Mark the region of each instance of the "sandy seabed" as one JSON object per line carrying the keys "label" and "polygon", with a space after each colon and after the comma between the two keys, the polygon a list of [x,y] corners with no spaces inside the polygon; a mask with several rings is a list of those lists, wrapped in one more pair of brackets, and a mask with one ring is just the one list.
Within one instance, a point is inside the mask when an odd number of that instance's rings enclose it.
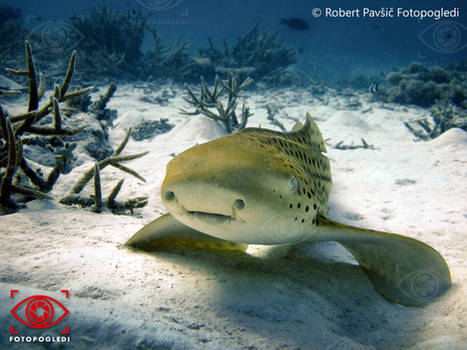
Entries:
{"label": "sandy seabed", "polygon": [[[69,327],[70,342],[64,348],[85,349],[337,349],[466,349],[467,339],[467,132],[454,128],[432,141],[417,141],[402,122],[427,117],[429,110],[374,102],[369,94],[358,95],[361,106],[349,108],[348,97],[330,92],[318,98],[305,91],[288,89],[257,92],[248,97],[248,104],[253,114],[248,125],[276,129],[267,118],[266,105],[275,105],[279,113],[275,116],[289,129],[310,111],[327,141],[333,179],[329,215],[331,219],[357,226],[402,234],[421,240],[437,249],[445,258],[451,270],[453,286],[442,298],[424,307],[404,307],[387,301],[377,293],[364,273],[346,250],[334,242],[302,246],[296,249],[251,247],[248,256],[224,255],[192,251],[181,254],[140,252],[129,249],[123,245],[138,229],[165,212],[159,194],[167,162],[176,154],[194,145],[225,135],[222,126],[202,116],[191,117],[180,115],[178,108],[188,108],[179,88],[167,86],[152,90],[141,86],[121,85],[108,106],[119,111],[110,136],[116,146],[128,129],[143,119],[154,120],[166,118],[176,126],[168,133],[141,142],[130,141],[125,152],[131,153],[149,150],[150,154],[127,164],[146,178],[146,183],[127,176],[119,199],[149,195],[149,205],[130,216],[117,216],[107,211],[99,215],[87,210],[63,206],[56,201],[33,201],[17,213],[0,217],[0,348],[17,348],[22,345],[10,343],[11,325],[23,335],[47,334],[59,337],[65,322]],[[22,299],[33,295],[48,295],[63,303],[70,312],[60,324],[44,331],[22,326],[9,312]],[[93,163],[87,155],[80,154],[85,163],[60,178],[51,195],[60,199]],[[109,167],[101,173],[104,194],[108,193],[123,174]],[[339,150],[332,147],[339,142],[361,144],[361,137],[376,149]],[[164,88],[175,92],[165,106],[153,103]],[[61,348],[62,344],[28,343],[29,348]],[[10,111],[20,110],[21,104],[6,105]],[[14,299],[10,298],[10,290],[20,290]],[[59,290],[70,290],[68,300]]]}

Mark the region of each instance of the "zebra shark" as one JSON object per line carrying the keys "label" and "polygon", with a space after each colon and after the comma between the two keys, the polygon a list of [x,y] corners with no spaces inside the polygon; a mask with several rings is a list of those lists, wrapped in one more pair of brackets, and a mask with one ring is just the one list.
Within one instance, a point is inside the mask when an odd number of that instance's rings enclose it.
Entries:
{"label": "zebra shark", "polygon": [[329,159],[323,154],[327,151],[320,129],[307,113],[306,124],[298,123],[291,132],[281,132],[259,128],[247,128],[237,132],[188,149],[171,160],[167,166],[166,176],[161,188],[161,199],[169,214],[158,218],[141,229],[126,244],[143,249],[159,249],[172,246],[185,246],[244,251],[251,244],[275,245],[309,242],[336,241],[345,247],[356,259],[373,284],[376,290],[388,300],[405,305],[423,305],[443,294],[452,285],[449,268],[441,255],[434,249],[421,241],[401,235],[351,226],[333,221],[326,217],[332,180]]}

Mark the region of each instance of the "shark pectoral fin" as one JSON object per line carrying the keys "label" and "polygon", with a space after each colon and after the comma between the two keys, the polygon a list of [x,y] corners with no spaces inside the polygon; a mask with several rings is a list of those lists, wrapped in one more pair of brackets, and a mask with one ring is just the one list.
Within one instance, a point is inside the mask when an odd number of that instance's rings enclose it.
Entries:
{"label": "shark pectoral fin", "polygon": [[244,252],[248,248],[247,244],[238,243],[220,239],[210,236],[189,227],[179,222],[171,214],[165,214],[145,226],[137,232],[128,240],[126,244],[135,248],[147,251],[156,250],[166,250],[172,248],[201,248],[219,250],[240,251]]}
{"label": "shark pectoral fin", "polygon": [[449,269],[442,256],[431,247],[417,240],[400,235],[364,229],[337,223],[321,216],[319,223],[319,231],[317,239],[322,241],[327,240],[335,241],[341,244],[353,254],[373,284],[376,290],[388,300],[405,305],[418,306],[428,304],[444,293],[451,286],[451,279]]}

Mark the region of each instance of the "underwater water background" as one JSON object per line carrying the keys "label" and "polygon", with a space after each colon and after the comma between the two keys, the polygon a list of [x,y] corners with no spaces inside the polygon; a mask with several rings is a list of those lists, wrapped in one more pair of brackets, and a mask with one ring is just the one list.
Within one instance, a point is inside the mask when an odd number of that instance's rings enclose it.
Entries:
{"label": "underwater water background", "polygon": [[[338,349],[464,349],[467,293],[465,187],[467,168],[467,0],[396,1],[294,0],[106,0],[0,0],[0,240],[0,338],[0,348],[4,350],[11,325],[12,289],[39,295],[71,290],[73,348],[80,348],[292,349]],[[334,182],[330,203],[330,219],[367,228],[403,234],[429,244],[446,258],[454,286],[441,301],[422,308],[400,307],[379,296],[365,274],[343,247],[321,245],[292,251],[251,249],[252,256],[219,258],[209,252],[141,254],[122,247],[146,223],[167,212],[159,195],[168,162],[182,151],[249,126],[288,131],[309,112],[314,117],[326,141]],[[325,10],[378,10],[401,7],[407,10],[455,10],[455,18],[327,18]],[[425,268],[402,277],[393,288],[430,303],[440,289],[437,277]],[[271,221],[282,236],[292,221],[279,216]],[[263,40],[276,36],[284,41]],[[208,47],[210,37],[216,49]]]}
{"label": "underwater water background", "polygon": [[[459,0],[402,1],[392,0],[379,1],[307,0],[281,0],[269,1],[257,0],[219,1],[167,0],[114,0],[106,2],[117,12],[124,12],[133,9],[152,14],[149,20],[165,38],[174,40],[180,37],[190,42],[192,51],[196,52],[199,47],[207,45],[207,38],[211,37],[214,43],[221,47],[224,38],[231,42],[258,21],[263,28],[278,34],[299,51],[296,67],[313,77],[338,79],[344,76],[364,74],[382,75],[414,61],[418,61],[428,66],[449,62],[466,60],[467,54],[467,2]],[[46,22],[64,24],[70,17],[86,14],[101,1],[17,0],[1,0],[0,5],[19,8],[28,27],[32,29]],[[430,10],[458,8],[459,17],[443,19],[403,17],[383,18],[363,17],[361,13],[359,18],[330,18],[324,15],[325,8],[338,9],[362,9],[366,7],[375,10],[383,8],[425,9]],[[306,30],[296,30],[280,23],[282,18],[296,18],[305,20],[310,27]],[[150,36],[146,35],[142,47],[143,51],[151,48],[153,44]],[[314,16],[314,8],[322,11],[321,16]]]}

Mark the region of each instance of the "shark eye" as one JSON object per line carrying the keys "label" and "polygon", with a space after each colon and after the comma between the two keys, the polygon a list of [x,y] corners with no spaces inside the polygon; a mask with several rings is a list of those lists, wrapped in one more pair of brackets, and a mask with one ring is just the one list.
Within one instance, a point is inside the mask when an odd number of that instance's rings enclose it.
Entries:
{"label": "shark eye", "polygon": [[289,188],[291,192],[295,192],[295,191],[297,188],[297,183],[296,179],[292,176],[290,179],[289,186]]}

